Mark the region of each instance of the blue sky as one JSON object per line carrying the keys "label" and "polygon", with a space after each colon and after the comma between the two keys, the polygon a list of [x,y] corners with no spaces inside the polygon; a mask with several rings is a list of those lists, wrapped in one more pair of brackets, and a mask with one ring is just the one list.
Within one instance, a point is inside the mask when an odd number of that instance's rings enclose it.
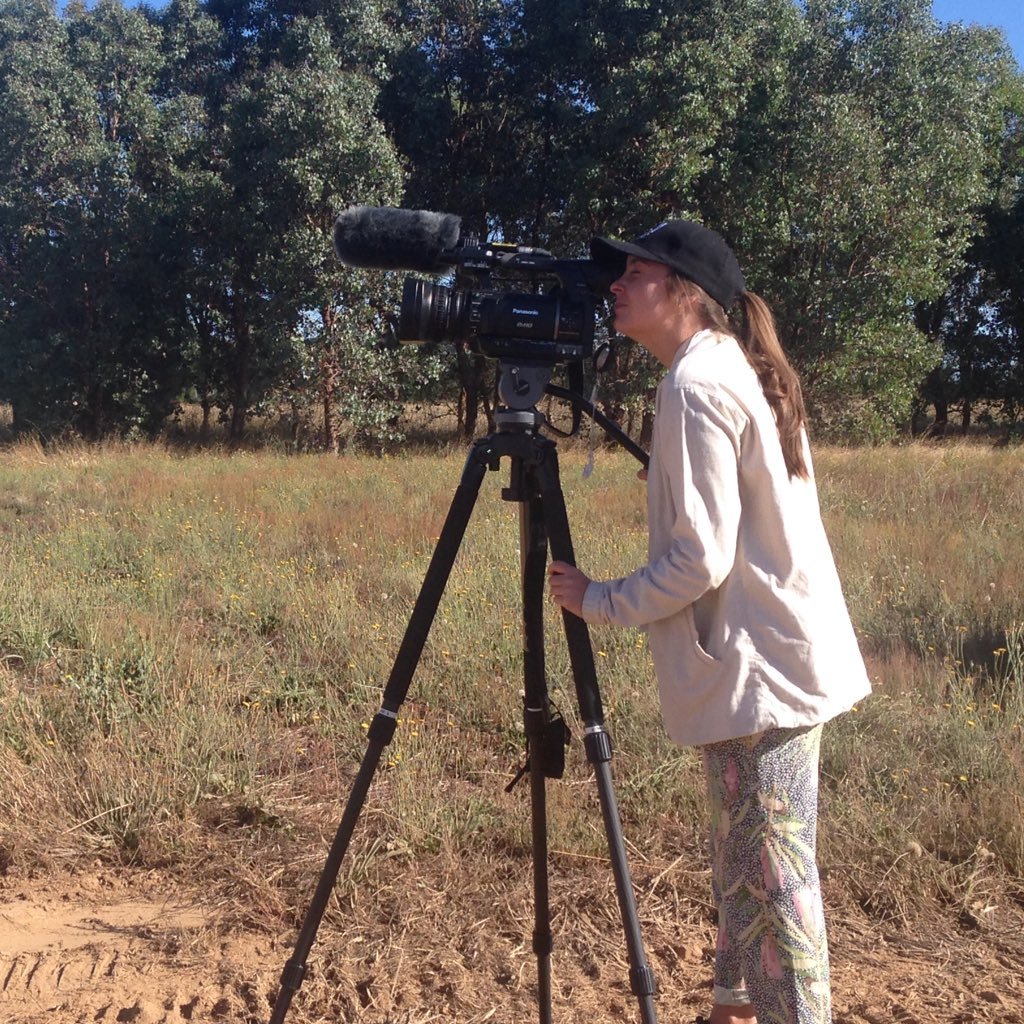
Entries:
{"label": "blue sky", "polygon": [[961,22],[1001,28],[1004,32],[1020,66],[1024,69],[1024,3],[1020,0],[933,0],[933,11],[936,18],[943,22]]}

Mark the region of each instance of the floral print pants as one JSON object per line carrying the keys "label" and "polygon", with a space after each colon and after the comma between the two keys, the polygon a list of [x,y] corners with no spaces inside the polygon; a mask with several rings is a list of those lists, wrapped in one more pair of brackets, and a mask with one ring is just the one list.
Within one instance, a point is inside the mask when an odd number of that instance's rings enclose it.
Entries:
{"label": "floral print pants", "polygon": [[811,728],[769,730],[756,736],[720,742],[701,747],[710,796],[712,883],[719,921],[714,974],[716,1003],[753,1005],[759,1024],[828,1024],[831,1020],[828,955],[822,901],[815,855],[819,756],[821,725]]}

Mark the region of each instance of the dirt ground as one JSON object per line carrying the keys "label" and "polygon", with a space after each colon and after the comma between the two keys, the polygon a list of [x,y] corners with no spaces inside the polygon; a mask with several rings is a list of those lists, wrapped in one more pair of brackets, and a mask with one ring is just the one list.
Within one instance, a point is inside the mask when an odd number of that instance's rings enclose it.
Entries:
{"label": "dirt ground", "polygon": [[[182,1021],[268,1021],[283,964],[291,954],[297,932],[261,932],[221,894],[186,889],[180,879],[152,870],[113,869],[96,863],[66,874],[0,875],[0,1021],[12,1024],[169,1024]],[[407,870],[371,897],[328,912],[310,959],[311,971],[287,1015],[288,1024],[339,1021],[391,1024],[536,1020],[535,960],[531,951],[532,910],[528,863],[495,864],[467,879],[456,866],[416,876]],[[937,917],[910,930],[873,922],[857,909],[829,907],[835,1015],[839,1024],[964,1024],[983,1021],[1024,1023],[1024,912],[1011,900],[985,908],[984,921]],[[636,1000],[628,990],[626,957],[614,894],[604,865],[552,864],[554,1021],[640,1020]],[[634,869],[645,947],[659,984],[658,1020],[686,1024],[707,1009],[712,930],[707,908],[692,905],[690,879],[672,880],[677,867],[656,872]]]}

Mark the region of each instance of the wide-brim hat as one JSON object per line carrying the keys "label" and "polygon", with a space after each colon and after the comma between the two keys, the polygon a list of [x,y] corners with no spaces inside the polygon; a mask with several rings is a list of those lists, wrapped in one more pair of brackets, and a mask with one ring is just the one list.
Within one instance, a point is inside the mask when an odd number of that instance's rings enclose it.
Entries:
{"label": "wide-brim hat", "polygon": [[622,273],[630,256],[665,264],[698,285],[725,309],[730,309],[745,289],[745,282],[736,257],[726,242],[715,232],[694,221],[667,220],[630,242],[594,237],[590,245],[593,261]]}

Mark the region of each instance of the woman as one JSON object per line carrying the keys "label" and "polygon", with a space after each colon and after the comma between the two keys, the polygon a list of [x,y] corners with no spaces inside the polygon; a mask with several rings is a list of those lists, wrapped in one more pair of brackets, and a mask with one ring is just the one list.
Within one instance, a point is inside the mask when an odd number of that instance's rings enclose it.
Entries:
{"label": "woman", "polygon": [[870,689],[819,512],[799,381],[783,352],[768,305],[747,290],[735,256],[719,235],[691,221],[666,221],[631,243],[594,239],[592,257],[622,272],[613,285],[616,330],[638,341],[668,369],[659,387],[648,477],[649,563],[624,578],[598,583],[564,562],[549,566],[550,595],[559,605],[590,623],[644,627],[648,632],[666,729],[676,742],[701,748],[710,797],[712,878],[719,923],[710,1024],[750,1021],[820,1024],[831,1020],[827,946],[815,851],[819,748],[822,723],[848,709]]}

